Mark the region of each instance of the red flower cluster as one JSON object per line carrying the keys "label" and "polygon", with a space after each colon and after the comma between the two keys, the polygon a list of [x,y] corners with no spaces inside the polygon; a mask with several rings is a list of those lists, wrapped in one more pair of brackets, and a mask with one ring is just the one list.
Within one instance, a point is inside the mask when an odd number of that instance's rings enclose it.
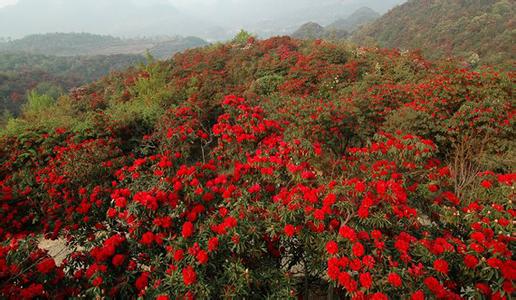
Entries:
{"label": "red flower cluster", "polygon": [[[125,76],[115,75],[92,86],[65,108],[82,122],[72,128],[44,131],[40,128],[0,140],[0,195],[0,295],[7,297],[40,298],[55,297],[194,299],[253,297],[279,299],[306,296],[305,283],[318,284],[317,290],[333,289],[334,295],[344,299],[446,299],[475,298],[510,299],[516,282],[513,225],[516,212],[512,205],[516,175],[511,173],[501,149],[489,145],[509,145],[514,134],[512,106],[507,77],[488,70],[481,73],[449,67],[438,69],[416,55],[392,50],[347,48],[322,41],[305,43],[284,37],[260,41],[251,40],[244,48],[231,44],[209,47],[176,55],[173,60],[143,67]],[[70,253],[60,264],[39,248],[38,237],[57,238]],[[92,98],[98,111],[82,115],[86,100]],[[480,163],[496,166],[495,171],[477,172]],[[469,158],[490,156],[490,162]]]}

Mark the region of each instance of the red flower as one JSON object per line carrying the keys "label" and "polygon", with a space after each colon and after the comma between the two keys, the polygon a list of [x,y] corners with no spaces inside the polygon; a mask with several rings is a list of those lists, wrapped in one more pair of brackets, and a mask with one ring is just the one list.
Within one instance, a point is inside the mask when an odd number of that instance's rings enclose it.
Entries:
{"label": "red flower", "polygon": [[482,294],[486,295],[490,295],[492,291],[491,290],[491,289],[487,284],[483,283],[476,283],[475,286]]}
{"label": "red flower", "polygon": [[400,287],[402,284],[402,278],[396,273],[390,273],[388,276],[388,281],[392,286],[396,287]]}
{"label": "red flower", "polygon": [[99,276],[98,276],[92,281],[92,285],[96,287],[100,286],[103,282],[103,278]]}
{"label": "red flower", "polygon": [[369,289],[372,285],[372,277],[369,272],[365,273],[360,274],[359,279],[360,283],[365,289]]}
{"label": "red flower", "polygon": [[196,273],[192,266],[188,266],[182,270],[182,275],[184,284],[187,286],[194,284],[196,281],[197,280]]}
{"label": "red flower", "polygon": [[285,234],[289,237],[291,237],[295,234],[296,230],[294,226],[290,224],[287,224],[284,228],[284,230]]}
{"label": "red flower", "polygon": [[37,284],[33,283],[29,287],[21,289],[19,296],[23,299],[31,299],[35,298],[39,296],[43,296],[44,292],[44,288],[42,284]]}
{"label": "red flower", "polygon": [[369,298],[372,300],[388,300],[388,298],[384,293],[378,292],[374,294]]}
{"label": "red flower", "polygon": [[464,261],[465,265],[469,268],[475,268],[478,264],[479,260],[474,256],[469,254],[464,257]]}
{"label": "red flower", "polygon": [[219,243],[219,241],[217,237],[212,237],[208,242],[208,252],[211,252],[217,250]]}
{"label": "red flower", "polygon": [[428,186],[428,190],[433,193],[437,192],[439,190],[439,186],[435,184],[431,184]]}
{"label": "red flower", "polygon": [[356,191],[360,193],[365,191],[366,186],[365,185],[362,181],[359,181],[355,183],[355,187],[354,185]]}
{"label": "red flower", "polygon": [[120,254],[116,254],[112,259],[112,264],[116,267],[117,267],[121,266],[124,262],[125,258],[124,255]]}
{"label": "red flower", "polygon": [[183,259],[184,255],[184,250],[180,249],[179,249],[174,252],[174,260],[177,262],[181,261]]}
{"label": "red flower", "polygon": [[321,220],[321,221],[325,219],[325,211],[322,209],[318,209],[314,211],[314,218],[317,220]]}
{"label": "red flower", "polygon": [[167,295],[160,295],[156,297],[156,300],[170,300],[170,297]]}
{"label": "red flower", "polygon": [[51,258],[46,258],[38,264],[36,268],[37,268],[38,272],[45,274],[49,273],[55,269],[56,265],[55,266],[55,261]]}
{"label": "red flower", "polygon": [[424,283],[432,293],[436,294],[440,292],[442,289],[443,288],[438,280],[434,277],[427,277],[424,281]]}
{"label": "red flower", "polygon": [[194,225],[190,222],[188,221],[184,223],[182,227],[182,234],[183,238],[187,238],[193,235]]}
{"label": "red flower", "polygon": [[361,243],[357,242],[352,246],[352,250],[353,254],[357,257],[360,257],[364,255],[365,251],[364,247]]}
{"label": "red flower", "polygon": [[303,171],[301,175],[303,179],[311,179],[315,178],[315,173],[314,173],[310,171]]}
{"label": "red flower", "polygon": [[122,208],[126,207],[127,203],[127,199],[123,197],[117,197],[119,198],[115,199],[115,206],[121,208]]}
{"label": "red flower", "polygon": [[433,266],[435,270],[441,273],[446,274],[449,272],[449,268],[448,264],[445,260],[441,259],[437,259],[436,261],[435,259]]}
{"label": "red flower", "polygon": [[425,296],[423,292],[424,291],[419,290],[417,291],[412,294],[410,299],[413,300],[425,300]]}
{"label": "red flower", "polygon": [[340,235],[344,238],[348,239],[353,242],[354,241],[357,239],[355,230],[345,225],[339,229],[339,235]]}
{"label": "red flower", "polygon": [[381,238],[382,237],[382,233],[378,230],[373,230],[371,233],[372,238],[377,240]]}
{"label": "red flower", "polygon": [[142,290],[147,287],[148,283],[149,273],[147,272],[143,272],[138,278],[135,283],[135,286],[138,290]]}
{"label": "red flower", "polygon": [[332,255],[336,254],[338,251],[338,246],[336,242],[334,241],[329,241],[328,243],[327,241],[326,248],[327,252]]}
{"label": "red flower", "polygon": [[487,264],[491,267],[497,269],[498,269],[502,266],[503,262],[499,259],[495,257],[490,257],[492,258],[487,259]]}
{"label": "red flower", "polygon": [[150,245],[154,242],[155,236],[153,232],[152,232],[149,231],[144,234],[143,235],[140,242],[141,242],[141,244],[149,246]]}
{"label": "red flower", "polygon": [[492,187],[492,183],[491,182],[487,180],[484,180],[481,182],[481,186],[487,189],[491,188]]}
{"label": "red flower", "polygon": [[503,263],[500,269],[501,272],[503,277],[508,280],[515,281],[516,279],[516,261],[512,260],[510,260]]}
{"label": "red flower", "polygon": [[197,260],[201,265],[206,263],[208,260],[208,256],[205,250],[200,250],[197,254],[196,256]]}

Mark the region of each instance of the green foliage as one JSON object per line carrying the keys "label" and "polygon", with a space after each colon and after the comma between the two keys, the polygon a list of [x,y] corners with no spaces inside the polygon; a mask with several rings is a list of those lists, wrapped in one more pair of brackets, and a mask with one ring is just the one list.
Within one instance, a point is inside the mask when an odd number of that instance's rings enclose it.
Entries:
{"label": "green foliage", "polygon": [[[452,1],[430,0],[411,0],[393,9],[372,24],[364,27],[354,34],[353,40],[362,45],[367,39],[384,47],[395,47],[403,49],[421,49],[429,58],[446,58],[452,55],[464,58],[467,64],[473,60],[472,67],[479,63],[483,65],[489,65],[496,64],[507,69],[512,69],[515,56],[513,45],[514,37],[514,17],[516,5],[514,1],[501,0],[491,1]],[[474,57],[479,56],[479,60]]]}
{"label": "green foliage", "polygon": [[64,94],[64,90],[68,90],[100,78],[114,71],[121,70],[138,63],[144,62],[144,57],[137,55],[123,55],[103,56],[81,57],[61,57],[26,54],[0,53],[0,110],[7,110],[17,116],[21,111],[21,107],[26,102],[26,96],[30,90],[34,89],[39,93],[50,95],[56,99],[60,96]]}
{"label": "green foliage", "polygon": [[297,30],[292,34],[292,37],[302,39],[314,39],[323,38],[325,35],[325,28],[319,24],[318,24],[314,22],[309,22],[304,24]]}
{"label": "green foliage", "polygon": [[42,112],[42,111],[47,109],[51,109],[55,103],[55,99],[50,95],[46,94],[41,94],[34,90],[29,93],[28,98],[27,104],[23,109],[23,113],[27,115],[37,114]]}
{"label": "green foliage", "polygon": [[267,75],[257,79],[254,84],[254,90],[258,95],[262,95],[266,96],[270,95],[275,92],[278,91],[278,87],[284,82],[284,80],[283,76],[279,75]]}
{"label": "green foliage", "polygon": [[50,33],[46,34],[38,34],[30,35],[20,39],[9,41],[5,43],[0,43],[0,52],[19,53],[24,53],[54,56],[87,56],[123,54],[142,55],[148,50],[155,56],[161,59],[170,57],[175,53],[190,48],[202,46],[207,44],[207,42],[197,37],[183,37],[151,38],[123,39],[106,35],[99,35],[87,33]]}
{"label": "green foliage", "polygon": [[246,44],[250,38],[254,36],[249,32],[248,32],[243,29],[241,29],[239,33],[238,32],[234,38],[233,38],[232,42],[238,44]]}

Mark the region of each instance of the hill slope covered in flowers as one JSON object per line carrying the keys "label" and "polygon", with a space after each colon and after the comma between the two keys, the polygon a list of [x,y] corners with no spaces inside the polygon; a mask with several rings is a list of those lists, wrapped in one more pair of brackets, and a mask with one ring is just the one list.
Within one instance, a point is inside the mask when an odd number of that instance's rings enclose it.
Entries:
{"label": "hill slope covered in flowers", "polygon": [[[514,224],[514,109],[512,101],[513,74],[483,70],[456,69],[455,64],[435,65],[416,54],[392,50],[355,48],[320,41],[304,42],[284,37],[224,44],[184,52],[165,62],[158,62],[103,79],[60,99],[58,103],[29,109],[4,132],[0,144],[0,296],[8,298],[62,298],[70,296],[166,299],[219,298],[281,299],[324,296],[335,299],[398,299],[405,296],[413,299],[510,298],[516,279]],[[37,246],[42,237],[65,240],[70,253],[62,263]]]}

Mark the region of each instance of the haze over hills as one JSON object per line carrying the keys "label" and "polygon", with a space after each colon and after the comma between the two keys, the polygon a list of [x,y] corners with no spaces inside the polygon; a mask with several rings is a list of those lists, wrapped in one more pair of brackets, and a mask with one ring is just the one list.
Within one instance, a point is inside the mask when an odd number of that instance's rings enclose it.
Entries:
{"label": "haze over hills", "polygon": [[293,37],[303,39],[316,39],[320,38],[341,40],[349,37],[349,33],[353,32],[354,30],[375,20],[381,15],[369,7],[361,7],[345,18],[339,18],[325,27],[315,22],[308,22],[302,25],[290,35]]}
{"label": "haze over hills", "polygon": [[471,0],[467,1],[455,0],[444,1],[440,0],[411,0],[406,3],[395,8],[370,25],[363,28],[352,37],[356,43],[377,44],[383,47],[395,47],[405,49],[422,49],[425,54],[432,58],[441,58],[456,54],[474,63],[479,62],[483,64],[504,64],[508,67],[513,67],[516,53],[515,40],[515,24],[516,2],[507,0],[484,1],[478,0]]}
{"label": "haze over hills", "polygon": [[45,55],[70,56],[128,54],[145,54],[147,51],[156,58],[161,59],[169,58],[176,53],[191,48],[203,46],[209,44],[205,41],[196,37],[165,37],[143,38],[123,39],[105,35],[97,35],[86,33],[50,33],[46,34],[30,35],[23,38],[2,43],[0,41],[0,52],[8,52],[13,53],[20,52]]}
{"label": "haze over hills", "polygon": [[340,18],[327,26],[328,29],[345,30],[349,32],[353,31],[361,26],[365,25],[379,18],[380,14],[372,9],[368,7],[362,7],[346,18]]}
{"label": "haze over hills", "polygon": [[132,37],[166,35],[198,36],[211,41],[229,39],[242,28],[264,37],[280,34],[287,34],[309,20],[326,25],[340,18],[347,16],[360,7],[367,6],[382,13],[405,0],[388,0],[384,1],[368,0],[323,0],[319,1],[303,0],[264,0],[260,1],[242,0],[152,0],[148,1],[136,0],[76,0],[72,1],[54,0],[18,0],[15,4],[0,8],[0,36],[8,36],[17,38],[36,33],[61,32],[87,32],[125,37]]}

